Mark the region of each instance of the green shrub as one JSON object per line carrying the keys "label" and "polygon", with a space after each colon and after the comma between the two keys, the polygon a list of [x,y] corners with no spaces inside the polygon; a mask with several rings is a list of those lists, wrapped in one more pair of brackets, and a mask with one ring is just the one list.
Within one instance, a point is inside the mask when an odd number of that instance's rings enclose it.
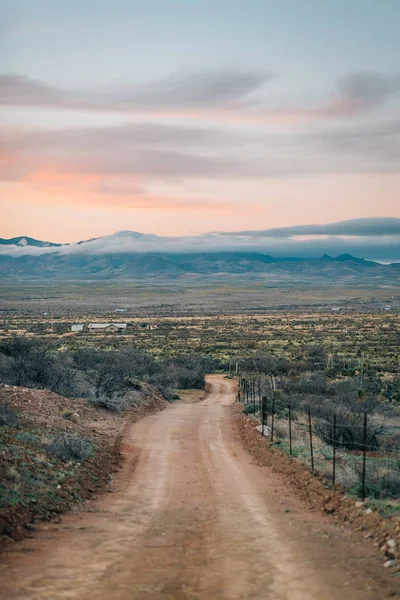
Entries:
{"label": "green shrub", "polygon": [[75,423],[78,423],[79,421],[79,415],[73,411],[69,409],[67,409],[62,413],[62,417],[65,419]]}
{"label": "green shrub", "polygon": [[[393,461],[390,463],[384,463],[383,461],[370,459],[367,458],[367,467],[365,489],[365,493],[367,497],[378,498],[400,498],[400,461]],[[361,464],[357,464],[353,467],[359,478],[359,483],[353,490],[356,494],[361,495],[362,489],[362,469]]]}
{"label": "green shrub", "polygon": [[16,435],[16,439],[19,441],[31,443],[38,444],[41,442],[40,437],[28,431],[22,431]]}
{"label": "green shrub", "polygon": [[180,398],[179,394],[173,389],[168,388],[161,390],[162,395],[168,402],[172,402],[180,399]]}
{"label": "green shrub", "polygon": [[255,414],[257,406],[252,403],[247,403],[244,405],[243,412],[245,414]]}
{"label": "green shrub", "polygon": [[16,413],[13,408],[9,405],[5,403],[0,403],[0,426],[13,427],[17,427],[19,423],[18,417]]}
{"label": "green shrub", "polygon": [[93,452],[92,444],[86,440],[65,434],[58,434],[46,448],[47,453],[56,457],[62,460],[68,460],[73,459],[81,461],[85,460],[91,456]]}
{"label": "green shrub", "polygon": [[[381,491],[377,485],[366,482],[365,487],[365,497],[370,498],[379,499],[381,496]],[[351,488],[350,492],[361,498],[362,496],[362,484],[360,481],[355,487]]]}

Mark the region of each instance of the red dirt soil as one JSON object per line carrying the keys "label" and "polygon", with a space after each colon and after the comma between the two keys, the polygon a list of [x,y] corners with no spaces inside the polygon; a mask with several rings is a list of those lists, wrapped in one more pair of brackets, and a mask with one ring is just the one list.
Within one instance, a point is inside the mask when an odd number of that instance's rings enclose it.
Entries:
{"label": "red dirt soil", "polygon": [[[0,506],[0,547],[13,540],[20,540],[26,535],[32,535],[33,524],[43,520],[50,520],[71,509],[75,509],[83,499],[91,498],[108,484],[121,462],[120,443],[126,429],[140,417],[164,408],[168,404],[155,389],[151,389],[152,397],[141,405],[123,414],[112,413],[91,407],[86,400],[68,399],[46,390],[37,390],[12,386],[0,386],[0,401],[7,404],[17,411],[20,424],[19,429],[2,427],[0,457],[0,480],[3,486],[20,488],[20,501],[13,504]],[[89,441],[95,449],[93,456],[72,466],[48,456],[41,445],[18,439],[19,435],[33,435],[45,442],[61,432]],[[24,472],[34,481],[31,485],[25,485],[19,473]],[[57,479],[59,473],[63,473],[63,478]],[[72,420],[65,418],[66,413]]]}
{"label": "red dirt soil", "polygon": [[123,449],[125,460],[108,493],[84,506],[81,511],[64,516],[59,524],[51,523],[40,527],[33,538],[10,546],[2,556],[0,598],[7,600],[89,600],[200,599],[341,600],[379,600],[398,597],[398,579],[392,570],[384,569],[379,559],[379,550],[347,526],[338,526],[330,516],[310,507],[300,494],[270,467],[262,466],[243,448],[242,439],[247,446],[248,439],[232,417],[235,392],[232,382],[220,376],[209,376],[209,394],[204,400],[195,403],[176,402],[163,411],[139,420],[125,434]]}

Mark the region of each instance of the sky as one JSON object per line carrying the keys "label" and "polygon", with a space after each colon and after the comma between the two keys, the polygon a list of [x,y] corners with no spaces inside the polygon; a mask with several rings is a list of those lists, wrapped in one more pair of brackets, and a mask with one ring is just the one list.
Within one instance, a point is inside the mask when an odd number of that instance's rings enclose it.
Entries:
{"label": "sky", "polygon": [[0,238],[24,235],[57,242],[69,242],[129,230],[165,236],[194,236],[212,231],[227,232],[255,231],[368,218],[400,217],[400,4],[399,0],[113,0],[0,0]]}

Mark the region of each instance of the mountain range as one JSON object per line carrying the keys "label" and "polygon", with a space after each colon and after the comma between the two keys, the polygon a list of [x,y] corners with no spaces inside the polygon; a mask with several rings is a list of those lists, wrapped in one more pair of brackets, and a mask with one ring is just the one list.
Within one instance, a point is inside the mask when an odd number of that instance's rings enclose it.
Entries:
{"label": "mountain range", "polygon": [[[161,281],[166,279],[211,282],[223,279],[262,280],[271,285],[308,283],[322,283],[326,284],[347,283],[367,285],[400,285],[400,263],[384,264],[356,257],[349,253],[342,253],[335,257],[326,253],[318,257],[296,256],[292,257],[276,256],[246,247],[241,240],[228,240],[228,245],[224,246],[226,238],[217,233],[189,238],[169,238],[135,232],[123,231],[115,234],[69,244],[58,244],[23,236],[7,239],[0,239],[0,279],[4,281],[142,281]],[[197,245],[193,251],[194,240]]]}

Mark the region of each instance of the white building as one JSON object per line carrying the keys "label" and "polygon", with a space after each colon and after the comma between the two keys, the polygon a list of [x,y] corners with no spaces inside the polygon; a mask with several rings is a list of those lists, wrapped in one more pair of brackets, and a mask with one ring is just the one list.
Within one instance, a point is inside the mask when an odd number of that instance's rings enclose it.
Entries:
{"label": "white building", "polygon": [[125,331],[127,327],[127,323],[90,323],[88,327],[89,327],[89,331],[96,332],[120,332]]}
{"label": "white building", "polygon": [[71,326],[71,331],[74,332],[80,332],[84,330],[84,324],[74,324],[72,325]]}

